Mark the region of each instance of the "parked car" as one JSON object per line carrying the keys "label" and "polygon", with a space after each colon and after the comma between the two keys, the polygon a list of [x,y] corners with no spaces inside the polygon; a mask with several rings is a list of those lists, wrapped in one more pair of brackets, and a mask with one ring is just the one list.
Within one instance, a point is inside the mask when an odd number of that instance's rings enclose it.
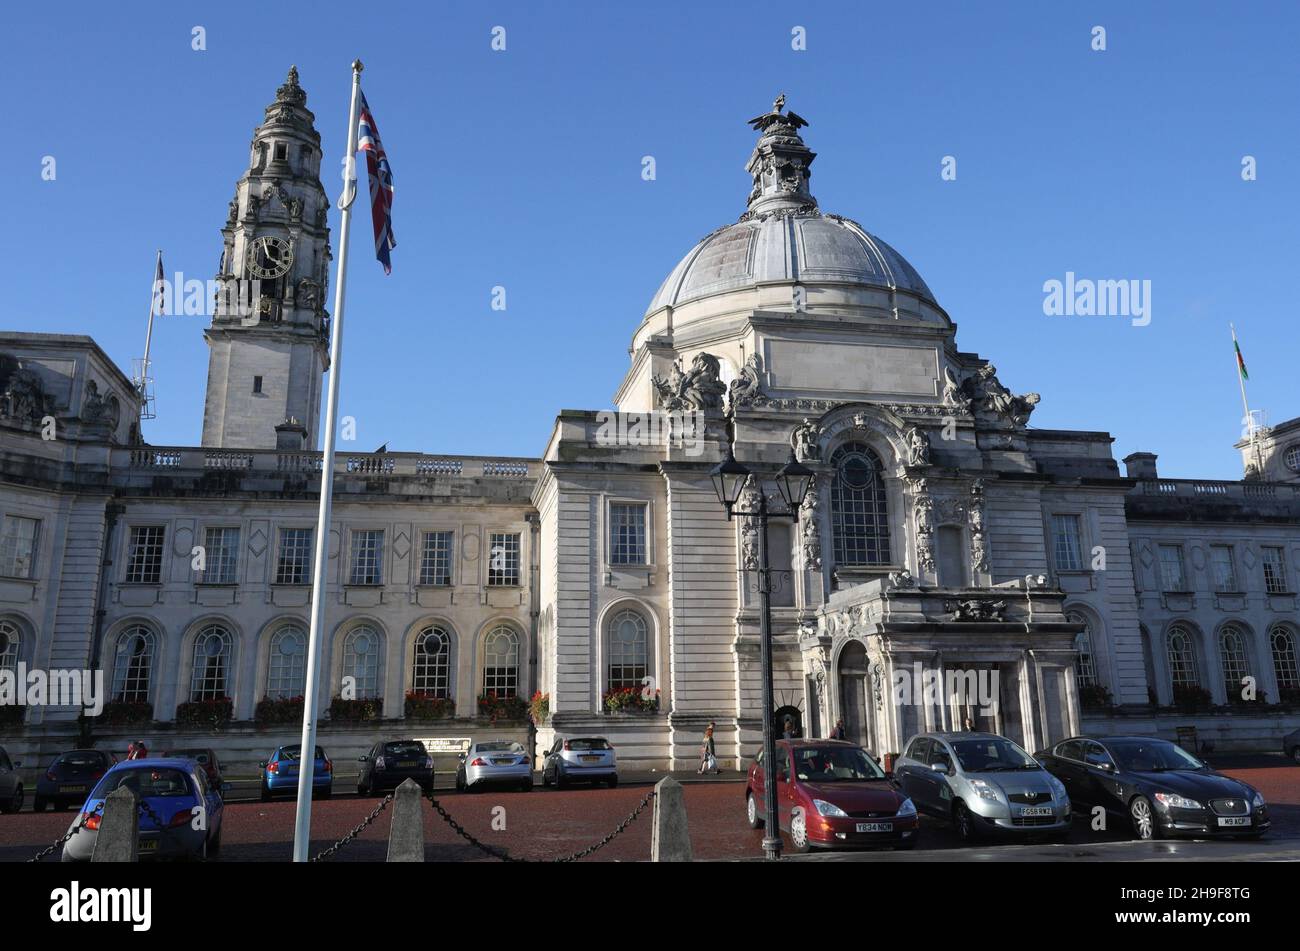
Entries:
{"label": "parked car", "polygon": [[[817,847],[891,846],[907,850],[915,846],[919,826],[917,811],[911,800],[901,792],[865,749],[844,741],[807,739],[803,740],[780,740],[775,744],[778,824],[789,833],[794,850],[802,853]],[[761,751],[749,770],[745,793],[747,822],[751,828],[763,828],[767,774]]]}
{"label": "parked car", "polygon": [[1064,784],[1077,808],[1089,810],[1099,806],[1130,824],[1135,838],[1146,839],[1174,835],[1259,837],[1271,826],[1264,797],[1250,785],[1220,774],[1175,743],[1146,736],[1071,737],[1038,754],[1039,761]]}
{"label": "parked car", "polygon": [[[296,794],[298,786],[301,752],[301,743],[278,747],[269,759],[258,764],[262,771],[261,782],[261,801],[268,802],[277,794]],[[332,763],[320,746],[316,746],[313,764],[312,783],[313,795],[327,800],[332,794],[333,771]]]}
{"label": "parked car", "polygon": [[434,782],[434,762],[423,744],[416,740],[377,742],[368,753],[358,758],[362,765],[357,784],[357,794],[372,796],[397,787],[407,778],[415,780],[426,794],[432,793]]}
{"label": "parked car", "polygon": [[63,862],[83,862],[91,860],[102,819],[102,812],[96,812],[112,792],[124,786],[132,790],[148,808],[139,810],[138,839],[138,858],[216,858],[220,851],[224,806],[219,788],[209,785],[205,770],[193,760],[184,758],[146,758],[117,763],[96,784],[68,831],[77,830],[64,845],[62,857]]}
{"label": "parked car", "polygon": [[951,822],[962,840],[969,842],[986,833],[1011,835],[1040,834],[1068,835],[1072,821],[1070,800],[1063,784],[1013,741],[995,734],[970,732],[920,734],[912,738],[895,765],[895,776],[902,789],[922,811]]}
{"label": "parked car", "polygon": [[34,812],[43,812],[48,805],[56,809],[70,808],[83,802],[90,791],[117,761],[116,756],[107,751],[92,749],[78,749],[59,754],[38,780],[34,798]]}
{"label": "parked car", "polygon": [[216,789],[220,790],[223,784],[223,779],[219,759],[215,751],[209,748],[179,748],[165,751],[161,754],[163,758],[181,758],[192,759],[205,769],[209,783]]}
{"label": "parked car", "polygon": [[1299,765],[1300,763],[1300,728],[1284,736],[1282,744],[1284,753]]}
{"label": "parked car", "polygon": [[490,785],[515,785],[527,792],[533,788],[533,772],[530,758],[522,745],[515,741],[497,740],[472,743],[464,753],[460,754],[456,777],[456,789],[463,791],[474,791]]}
{"label": "parked car", "polygon": [[542,772],[543,785],[561,788],[570,782],[605,782],[612,788],[617,786],[618,780],[616,754],[614,747],[603,737],[593,736],[575,737],[557,737],[551,748],[543,755]]}
{"label": "parked car", "polygon": [[25,796],[24,785],[18,772],[22,762],[11,761],[6,750],[0,746],[0,813],[15,813],[21,810]]}

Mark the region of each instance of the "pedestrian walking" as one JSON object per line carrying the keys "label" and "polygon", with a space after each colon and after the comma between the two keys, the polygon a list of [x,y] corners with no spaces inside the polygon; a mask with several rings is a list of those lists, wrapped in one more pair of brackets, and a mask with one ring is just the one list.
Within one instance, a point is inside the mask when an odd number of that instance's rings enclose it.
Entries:
{"label": "pedestrian walking", "polygon": [[721,773],[717,763],[714,737],[715,723],[711,721],[708,725],[704,734],[701,752],[701,761],[696,774],[702,774],[708,771],[716,774]]}
{"label": "pedestrian walking", "polygon": [[791,716],[787,715],[784,719],[783,738],[789,740],[797,738],[797,733],[795,729],[794,722]]}
{"label": "pedestrian walking", "polygon": [[143,759],[147,757],[148,751],[143,741],[138,740],[128,745],[127,760]]}
{"label": "pedestrian walking", "polygon": [[841,716],[836,722],[829,737],[834,740],[846,740],[846,733],[844,720]]}

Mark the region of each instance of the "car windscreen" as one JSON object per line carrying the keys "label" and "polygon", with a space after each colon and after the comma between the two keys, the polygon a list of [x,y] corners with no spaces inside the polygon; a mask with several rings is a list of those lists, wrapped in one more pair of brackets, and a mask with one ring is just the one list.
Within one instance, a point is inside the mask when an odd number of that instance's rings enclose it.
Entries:
{"label": "car windscreen", "polygon": [[92,798],[103,798],[122,786],[132,790],[141,798],[161,798],[194,796],[193,785],[188,775],[179,770],[167,768],[133,769],[120,770],[105,777],[95,789]]}
{"label": "car windscreen", "polygon": [[885,778],[885,774],[878,764],[861,748],[829,746],[825,747],[799,747],[792,751],[795,773],[799,780],[821,783],[881,780]]}
{"label": "car windscreen", "polygon": [[569,749],[575,751],[604,750],[610,749],[609,743],[604,738],[575,738],[568,741]]}
{"label": "car windscreen", "polygon": [[103,754],[95,751],[78,751],[62,754],[56,761],[56,765],[75,769],[102,768],[105,764],[105,758]]}
{"label": "car windscreen", "polygon": [[426,754],[426,750],[420,742],[391,742],[384,745],[383,754],[388,757],[418,757],[422,759]]}
{"label": "car windscreen", "polygon": [[1202,769],[1206,765],[1194,756],[1175,744],[1165,741],[1145,740],[1130,740],[1108,741],[1108,745],[1113,755],[1122,769],[1133,771],[1155,771],[1180,769],[1189,770]]}
{"label": "car windscreen", "polygon": [[487,742],[476,744],[476,750],[479,752],[523,752],[523,746],[516,742],[511,742],[501,741],[499,742]]}
{"label": "car windscreen", "polygon": [[953,740],[950,744],[964,772],[991,772],[1042,768],[1039,764],[1017,745],[1001,736]]}

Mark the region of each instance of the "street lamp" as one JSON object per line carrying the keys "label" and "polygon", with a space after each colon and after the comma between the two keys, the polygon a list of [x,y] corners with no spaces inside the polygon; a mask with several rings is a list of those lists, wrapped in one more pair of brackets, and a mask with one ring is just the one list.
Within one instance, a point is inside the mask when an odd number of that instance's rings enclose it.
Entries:
{"label": "street lamp", "polygon": [[[751,517],[758,520],[759,589],[761,605],[760,620],[762,682],[765,834],[762,843],[766,858],[772,860],[780,859],[781,842],[777,816],[774,717],[774,701],[771,635],[771,590],[767,524],[770,518],[796,518],[816,474],[812,470],[798,462],[792,450],[789,460],[775,475],[777,490],[786,507],[784,511],[774,511],[769,508],[761,480],[735,458],[730,444],[725,459],[711,470],[711,478],[729,521],[734,517]],[[751,476],[755,477],[757,509],[740,508],[743,491]]]}

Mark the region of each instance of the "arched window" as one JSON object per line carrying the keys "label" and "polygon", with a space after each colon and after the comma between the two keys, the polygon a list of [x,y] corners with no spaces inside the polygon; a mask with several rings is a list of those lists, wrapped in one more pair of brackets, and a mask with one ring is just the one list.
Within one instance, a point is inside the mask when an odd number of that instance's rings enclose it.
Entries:
{"label": "arched window", "polygon": [[484,640],[483,675],[483,691],[503,698],[516,696],[518,688],[519,668],[519,639],[514,630],[507,626],[501,625],[493,629]]}
{"label": "arched window", "polygon": [[430,626],[423,629],[418,635],[415,642],[411,681],[413,691],[421,695],[443,698],[450,698],[451,640],[448,630],[438,626]]}
{"label": "arched window", "polygon": [[[1274,626],[1270,632],[1271,654],[1279,691],[1300,691],[1300,667],[1297,663],[1297,655],[1295,638],[1291,630],[1280,624]],[[1280,695],[1279,700],[1285,699]]]}
{"label": "arched window", "polygon": [[233,639],[229,631],[219,624],[205,626],[194,641],[190,699],[196,701],[229,698],[228,681],[233,650]]}
{"label": "arched window", "polygon": [[1094,687],[1098,684],[1095,661],[1092,645],[1090,624],[1086,616],[1079,612],[1074,611],[1067,613],[1067,618],[1070,622],[1084,625],[1084,630],[1077,634],[1074,641],[1074,646],[1078,654],[1076,672],[1077,685],[1081,688],[1088,687]]}
{"label": "arched window", "polygon": [[155,644],[154,632],[142,625],[134,625],[122,631],[116,639],[113,675],[112,699],[119,702],[138,703],[148,703]]}
{"label": "arched window", "polygon": [[16,670],[21,642],[21,634],[19,628],[11,622],[6,620],[0,620],[0,670]]}
{"label": "arched window", "polygon": [[648,673],[648,629],[645,619],[638,612],[629,609],[621,611],[612,618],[609,625],[607,680],[607,689],[642,688]]}
{"label": "arched window", "polygon": [[305,690],[307,636],[301,627],[291,624],[279,628],[271,637],[266,696],[277,700],[304,696]]}
{"label": "arched window", "polygon": [[1229,624],[1222,628],[1219,635],[1219,647],[1224,680],[1225,696],[1230,703],[1242,700],[1243,681],[1248,675],[1248,669],[1245,640],[1242,630],[1238,626]]}
{"label": "arched window", "polygon": [[869,446],[858,442],[841,444],[829,460],[836,471],[831,486],[831,514],[835,558],[838,565],[849,566],[888,565],[891,560],[886,494],[882,465],[878,456]]}
{"label": "arched window", "polygon": [[360,625],[349,632],[344,639],[341,676],[351,678],[350,685],[356,700],[379,697],[379,663],[383,641],[379,631],[368,625]]}
{"label": "arched window", "polygon": [[1180,624],[1176,624],[1168,631],[1167,642],[1167,654],[1172,688],[1200,686],[1200,679],[1194,643],[1194,636],[1190,629]]}

